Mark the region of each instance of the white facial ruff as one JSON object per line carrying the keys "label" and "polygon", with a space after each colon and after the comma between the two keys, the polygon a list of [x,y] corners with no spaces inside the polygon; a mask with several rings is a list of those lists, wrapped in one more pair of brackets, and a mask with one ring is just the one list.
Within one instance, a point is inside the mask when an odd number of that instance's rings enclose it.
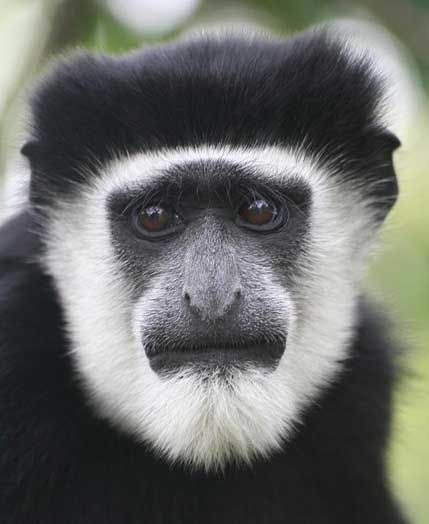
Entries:
{"label": "white facial ruff", "polygon": [[[101,176],[92,177],[92,182],[73,203],[62,203],[50,217],[46,238],[47,254],[44,263],[55,280],[65,312],[76,370],[82,378],[89,398],[97,411],[122,429],[133,434],[169,460],[208,470],[222,468],[229,462],[251,462],[256,456],[266,456],[280,448],[284,440],[289,438],[303,411],[335,377],[347,355],[353,324],[355,304],[363,262],[361,253],[368,251],[369,235],[374,229],[370,215],[356,191],[346,191],[329,173],[301,153],[276,147],[258,148],[206,147],[166,150],[119,159],[105,168]],[[295,296],[276,283],[269,272],[261,276],[267,295],[289,312],[286,350],[276,370],[270,373],[256,369],[238,371],[227,381],[213,374],[209,377],[188,371],[181,375],[162,378],[152,371],[135,329],[135,315],[138,310],[140,322],[155,306],[157,297],[164,289],[162,277],[152,282],[150,290],[142,296],[136,310],[113,252],[106,201],[113,191],[140,187],[173,166],[197,160],[201,161],[214,159],[258,169],[269,177],[303,179],[313,190],[310,224],[310,246],[308,260],[302,261],[304,276],[297,281]]]}

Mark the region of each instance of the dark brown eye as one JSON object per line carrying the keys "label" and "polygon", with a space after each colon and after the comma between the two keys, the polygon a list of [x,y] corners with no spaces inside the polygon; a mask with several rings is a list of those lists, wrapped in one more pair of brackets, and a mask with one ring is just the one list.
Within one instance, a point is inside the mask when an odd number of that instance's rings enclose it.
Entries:
{"label": "dark brown eye", "polygon": [[140,211],[139,220],[141,227],[151,232],[156,232],[160,231],[164,229],[169,225],[171,218],[171,213],[167,210],[159,206],[152,206],[145,208]]}
{"label": "dark brown eye", "polygon": [[135,228],[140,235],[148,237],[157,237],[169,234],[177,230],[178,227],[181,223],[179,217],[172,209],[158,205],[150,205],[150,206],[138,209],[135,214],[134,220]]}
{"label": "dark brown eye", "polygon": [[240,225],[249,229],[261,231],[270,231],[280,226],[283,222],[284,213],[279,211],[274,203],[264,199],[257,199],[252,202],[242,205],[238,212],[237,223]]}

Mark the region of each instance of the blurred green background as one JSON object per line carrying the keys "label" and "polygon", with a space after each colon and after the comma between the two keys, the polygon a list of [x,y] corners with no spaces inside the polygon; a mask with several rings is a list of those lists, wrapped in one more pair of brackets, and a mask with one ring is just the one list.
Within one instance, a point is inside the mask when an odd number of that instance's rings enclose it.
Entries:
{"label": "blurred green background", "polygon": [[319,2],[312,0],[246,0],[229,2],[217,0],[27,0],[0,0],[0,185],[3,195],[1,207],[5,212],[13,209],[17,178],[25,183],[26,173],[18,154],[25,125],[25,97],[32,79],[52,57],[76,46],[112,52],[120,52],[155,41],[172,38],[186,30],[203,26],[246,23],[262,25],[286,35],[318,22],[339,18],[353,21],[367,35],[366,44],[380,50],[382,59],[394,68],[397,75],[395,103],[398,109],[400,134],[403,144],[395,159],[402,194],[384,229],[382,250],[375,258],[368,280],[368,290],[383,302],[395,320],[397,335],[405,349],[402,359],[406,373],[397,388],[393,441],[389,452],[390,472],[394,488],[414,524],[429,524],[429,205],[429,113],[428,109],[429,71],[429,0],[368,0],[358,3],[342,0]]}

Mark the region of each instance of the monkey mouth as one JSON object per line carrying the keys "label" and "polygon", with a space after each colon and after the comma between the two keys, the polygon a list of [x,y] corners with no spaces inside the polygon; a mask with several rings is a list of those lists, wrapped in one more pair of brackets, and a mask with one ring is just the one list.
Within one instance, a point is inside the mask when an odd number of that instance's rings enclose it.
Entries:
{"label": "monkey mouth", "polygon": [[197,371],[210,370],[225,371],[229,369],[238,369],[261,368],[272,371],[276,368],[285,350],[286,342],[286,335],[269,341],[263,340],[244,340],[233,343],[222,343],[174,344],[158,344],[154,341],[144,343],[145,351],[152,369],[158,374],[163,374],[181,371],[185,368]]}

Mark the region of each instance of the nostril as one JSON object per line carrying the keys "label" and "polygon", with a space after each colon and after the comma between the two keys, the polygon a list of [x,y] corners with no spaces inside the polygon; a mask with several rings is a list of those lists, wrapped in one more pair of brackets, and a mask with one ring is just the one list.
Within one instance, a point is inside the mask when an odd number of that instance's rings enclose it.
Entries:
{"label": "nostril", "polygon": [[237,288],[234,292],[234,296],[235,300],[236,300],[240,299],[242,295],[242,291],[241,288]]}
{"label": "nostril", "polygon": [[191,298],[188,292],[184,292],[183,296],[184,300],[188,303],[190,303],[191,299]]}

